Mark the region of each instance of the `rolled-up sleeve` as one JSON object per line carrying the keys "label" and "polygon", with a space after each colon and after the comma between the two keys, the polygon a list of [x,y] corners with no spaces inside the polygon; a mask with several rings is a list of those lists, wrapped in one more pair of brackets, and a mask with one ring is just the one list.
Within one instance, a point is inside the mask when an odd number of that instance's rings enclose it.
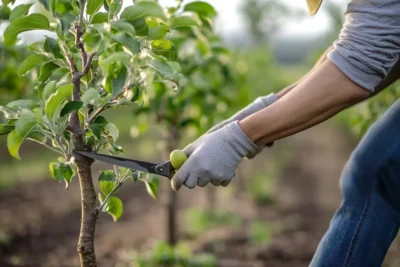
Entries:
{"label": "rolled-up sleeve", "polygon": [[346,13],[344,26],[337,41],[334,44],[334,49],[328,54],[328,58],[349,78],[358,85],[372,92],[375,88],[386,76],[390,70],[398,60],[400,55],[400,0],[353,0],[349,5]]}

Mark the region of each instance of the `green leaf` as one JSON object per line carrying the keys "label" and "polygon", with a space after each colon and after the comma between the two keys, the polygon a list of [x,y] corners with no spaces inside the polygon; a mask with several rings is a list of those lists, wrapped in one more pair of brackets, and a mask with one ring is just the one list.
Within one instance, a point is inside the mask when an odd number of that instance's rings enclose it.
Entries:
{"label": "green leaf", "polygon": [[132,177],[135,183],[139,180],[140,176],[140,172],[136,171],[133,171],[132,173]]}
{"label": "green leaf", "polygon": [[37,117],[32,113],[25,113],[21,115],[15,125],[15,130],[17,134],[21,136],[25,136],[37,125],[38,121]]}
{"label": "green leaf", "polygon": [[165,37],[169,31],[170,30],[166,28],[163,26],[160,25],[150,28],[149,33],[146,39],[150,40],[154,40],[161,39],[165,38]]}
{"label": "green leaf", "polygon": [[108,171],[103,171],[101,172],[98,180],[99,182],[101,192],[105,195],[108,195],[114,188],[115,187],[116,175],[112,170],[106,170]]}
{"label": "green leaf", "polygon": [[79,110],[83,105],[83,102],[77,101],[71,101],[66,104],[61,111],[60,116],[61,117],[65,117],[63,116],[69,115],[69,114]]}
{"label": "green leaf", "polygon": [[0,5],[0,21],[6,20],[5,21],[9,20],[11,12],[10,8],[8,6],[4,5]]}
{"label": "green leaf", "polygon": [[153,52],[154,53],[158,55],[163,56],[169,60],[176,60],[177,54],[175,46],[171,41],[164,39],[160,40],[155,40],[151,42],[150,47]]}
{"label": "green leaf", "polygon": [[106,211],[113,217],[114,221],[118,221],[122,215],[123,213],[123,202],[117,197],[113,196],[109,198],[106,208]]}
{"label": "green leaf", "polygon": [[38,2],[40,2],[46,10],[50,11],[50,1],[52,0],[38,0]]}
{"label": "green leaf", "polygon": [[64,58],[64,57],[61,52],[61,49],[57,41],[58,40],[56,40],[52,38],[46,37],[46,39],[44,43],[44,50],[49,53],[51,53],[53,54],[55,58],[60,58],[60,59]]}
{"label": "green leaf", "polygon": [[124,32],[132,36],[136,35],[135,34],[135,29],[132,24],[128,23],[129,22],[119,21],[115,21],[111,23],[111,28],[114,33],[123,32]]}
{"label": "green leaf", "polygon": [[137,40],[137,39],[133,37],[126,33],[121,32],[114,35],[113,35],[112,39],[117,42],[119,43],[126,48],[133,54],[138,54],[140,51],[140,44]]}
{"label": "green leaf", "polygon": [[7,144],[9,152],[14,158],[19,159],[20,159],[19,153],[19,149],[22,143],[33,129],[36,127],[37,123],[37,118],[31,114],[24,114],[22,115],[21,115],[17,122],[14,130],[10,132],[7,138]]}
{"label": "green leaf", "polygon": [[108,171],[104,171],[100,172],[100,174],[98,179],[99,183],[101,181],[109,181],[113,182],[116,181],[116,174],[111,170],[106,170]]}
{"label": "green leaf", "polygon": [[108,13],[103,12],[99,12],[93,16],[91,20],[92,23],[95,24],[105,23],[108,22]]}
{"label": "green leaf", "polygon": [[36,52],[34,53],[43,54],[44,52],[44,47],[43,49],[44,42],[42,41],[38,41],[40,42],[35,42],[28,46],[28,50],[31,51]]}
{"label": "green leaf", "polygon": [[89,89],[85,91],[81,98],[82,101],[84,106],[87,106],[89,103],[94,102],[101,97],[100,96],[99,92],[95,89],[93,88],[89,88]]}
{"label": "green leaf", "polygon": [[68,100],[72,94],[73,86],[72,84],[67,84],[62,86],[55,92],[55,93],[51,95],[49,99],[46,103],[45,109],[45,113],[46,115],[49,120],[57,119],[59,118],[54,118],[54,116],[56,112],[59,107],[63,102]]}
{"label": "green leaf", "polygon": [[4,41],[6,45],[12,45],[16,42],[18,34],[27,31],[39,29],[45,30],[49,30],[50,26],[49,21],[47,17],[41,14],[36,13],[20,18],[16,19],[9,24],[4,33]]}
{"label": "green leaf", "polygon": [[18,75],[21,76],[25,75],[27,72],[31,70],[35,67],[41,64],[46,61],[45,60],[44,57],[40,55],[35,54],[26,58],[21,64],[18,69]]}
{"label": "green leaf", "polygon": [[51,81],[47,83],[44,88],[42,92],[42,98],[45,100],[47,100],[49,96],[55,92],[56,90],[56,81]]}
{"label": "green leaf", "polygon": [[181,16],[177,17],[173,17],[170,22],[170,27],[172,28],[189,27],[194,26],[198,26],[198,25],[197,21],[193,18],[189,16]]}
{"label": "green leaf", "polygon": [[101,136],[103,131],[103,127],[99,124],[95,123],[91,123],[90,125],[89,123],[89,128],[92,132],[94,136],[95,136],[97,140],[101,140]]}
{"label": "green leaf", "polygon": [[31,4],[23,4],[18,6],[12,9],[9,20],[11,22],[18,18],[19,18],[26,15],[29,11],[29,10],[33,4],[34,3],[29,3]]}
{"label": "green leaf", "polygon": [[113,150],[113,151],[118,152],[124,152],[123,147],[115,144],[116,143],[112,143],[111,146]]}
{"label": "green leaf", "polygon": [[14,131],[15,126],[4,124],[0,124],[0,135],[4,135],[10,133],[13,129]]}
{"label": "green leaf", "polygon": [[159,184],[159,179],[157,178],[153,178],[151,182],[149,182],[145,181],[146,187],[146,189],[148,193],[153,199],[157,199]]}
{"label": "green leaf", "polygon": [[19,107],[32,108],[36,105],[33,100],[25,99],[19,99],[21,100],[16,100],[11,102],[7,104],[7,107]]}
{"label": "green leaf", "polygon": [[110,123],[108,123],[104,128],[104,130],[108,132],[112,138],[113,138],[114,142],[118,139],[119,135],[119,130],[114,124]]}
{"label": "green leaf", "polygon": [[135,28],[136,34],[136,35],[141,36],[145,36],[148,34],[149,28],[148,24],[147,24],[145,19],[141,18],[134,20],[129,20],[128,22]]}
{"label": "green leaf", "polygon": [[36,141],[41,142],[45,142],[46,138],[46,136],[45,135],[41,133],[36,131],[32,131],[27,137],[27,139],[35,140]]}
{"label": "green leaf", "polygon": [[109,10],[112,15],[117,14],[119,13],[122,7],[122,0],[106,0],[105,3],[105,7],[108,12]]}
{"label": "green leaf", "polygon": [[109,122],[102,116],[98,116],[94,121],[94,123],[99,124],[100,126],[104,128]]}
{"label": "green leaf", "polygon": [[96,28],[92,27],[93,28],[88,29],[84,35],[83,34],[83,39],[85,47],[87,51],[87,52],[92,53],[98,52],[98,51],[103,49],[104,47],[104,40],[102,40],[102,35]]}
{"label": "green leaf", "polygon": [[87,2],[87,6],[86,10],[87,14],[91,15],[95,13],[100,9],[103,4],[103,0],[88,0]]}
{"label": "green leaf", "polygon": [[127,68],[124,66],[123,66],[116,77],[112,80],[112,95],[113,97],[117,96],[121,93],[126,81],[127,77]]}
{"label": "green leaf", "polygon": [[138,2],[134,5],[126,8],[121,14],[121,19],[128,20],[134,20],[139,18],[148,17],[156,17],[164,19],[166,19],[163,9],[156,3],[151,1],[140,1],[142,2]]}
{"label": "green leaf", "polygon": [[180,64],[178,62],[174,61],[169,61],[168,64],[174,71],[179,73],[182,72],[182,68]]}
{"label": "green leaf", "polygon": [[149,61],[149,66],[151,67],[159,73],[164,76],[165,75],[171,74],[175,72],[174,71],[168,64],[156,59]]}
{"label": "green leaf", "polygon": [[99,60],[99,66],[102,68],[103,72],[103,73],[108,74],[110,68],[113,64],[117,62],[122,64],[126,64],[129,62],[130,58],[130,57],[127,53],[123,52],[116,52],[106,58],[102,57]]}
{"label": "green leaf", "polygon": [[72,167],[70,163],[64,162],[62,158],[52,161],[49,165],[49,170],[52,178],[57,181],[60,182],[64,180],[66,183],[66,189],[68,189],[71,180],[74,175],[74,172]]}
{"label": "green leaf", "polygon": [[192,11],[197,13],[198,15],[208,17],[214,17],[218,14],[217,13],[213,7],[209,4],[205,2],[199,1],[195,1],[197,2],[192,2],[185,5],[184,10],[185,11]]}
{"label": "green leaf", "polygon": [[40,74],[38,78],[38,81],[44,82],[48,80],[51,75],[53,70],[59,67],[58,65],[50,61],[49,61],[45,63],[44,63],[40,69]]}

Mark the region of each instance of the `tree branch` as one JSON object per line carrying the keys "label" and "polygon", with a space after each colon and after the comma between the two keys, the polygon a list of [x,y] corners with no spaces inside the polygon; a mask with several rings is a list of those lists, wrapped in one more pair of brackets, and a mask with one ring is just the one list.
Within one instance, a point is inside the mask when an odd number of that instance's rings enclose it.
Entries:
{"label": "tree branch", "polygon": [[92,65],[93,57],[94,59],[95,54],[93,53],[94,54],[90,54],[86,63],[82,71],[81,76],[82,77],[86,75],[89,71]]}
{"label": "tree branch", "polygon": [[85,5],[86,1],[84,0],[80,0],[80,14],[78,23],[76,26],[76,36],[75,43],[77,47],[80,51],[82,58],[82,68],[84,68],[87,66],[88,60],[88,56],[84,46],[82,42],[81,38],[84,32],[83,29],[83,21]]}
{"label": "tree branch", "polygon": [[78,70],[75,62],[71,54],[67,53],[67,58],[70,65],[70,70],[71,68],[72,75],[74,75],[74,73],[78,72]]}
{"label": "tree branch", "polygon": [[[108,103],[106,103],[97,108],[90,116],[86,122],[86,124],[89,124],[95,120],[97,116],[107,108]],[[130,84],[124,87],[121,92],[117,95],[111,98],[108,102],[110,101],[114,101],[115,100],[121,96],[128,90],[134,87],[138,86],[142,83],[142,79],[138,81]]]}

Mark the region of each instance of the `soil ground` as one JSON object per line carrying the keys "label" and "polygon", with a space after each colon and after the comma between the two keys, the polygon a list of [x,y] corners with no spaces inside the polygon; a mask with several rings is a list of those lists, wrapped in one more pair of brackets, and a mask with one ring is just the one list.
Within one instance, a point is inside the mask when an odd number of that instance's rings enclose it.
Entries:
{"label": "soil ground", "polygon": [[[308,266],[319,241],[329,225],[329,221],[341,201],[338,181],[341,170],[357,141],[330,124],[324,124],[288,139],[277,143],[274,149],[265,152],[253,160],[247,161],[240,167],[241,181],[235,180],[229,188],[185,190],[179,192],[180,237],[188,241],[194,250],[211,252],[217,255],[220,267],[256,267],[261,266],[276,267],[299,267]],[[49,178],[41,181],[21,184],[11,190],[0,192],[0,233],[6,234],[0,246],[0,266],[79,266],[76,248],[80,219],[80,206],[78,184],[76,178],[68,191]],[[163,237],[165,227],[163,209],[160,201],[155,201],[148,196],[142,183],[123,185],[119,195],[124,203],[124,214],[121,220],[115,224],[107,214],[102,214],[98,221],[96,232],[96,252],[100,266],[114,266],[118,263],[123,263],[120,252],[128,249],[143,250],[151,246],[152,242]],[[204,207],[209,203],[206,199],[211,190],[215,190],[217,208],[232,211],[240,216],[243,222],[241,227],[233,227],[223,226],[212,229],[194,238],[188,238],[185,229],[184,210],[193,207]],[[242,187],[247,177],[253,175],[261,168],[268,168],[268,163],[275,153],[282,150],[289,154],[288,160],[278,180],[273,204],[265,205],[257,204]],[[264,221],[274,229],[272,241],[265,245],[255,245],[250,242],[249,224],[255,220]],[[400,242],[396,241],[386,259],[385,266],[390,267],[400,266]],[[104,165],[94,165],[95,173]],[[164,181],[164,191],[169,181]]]}

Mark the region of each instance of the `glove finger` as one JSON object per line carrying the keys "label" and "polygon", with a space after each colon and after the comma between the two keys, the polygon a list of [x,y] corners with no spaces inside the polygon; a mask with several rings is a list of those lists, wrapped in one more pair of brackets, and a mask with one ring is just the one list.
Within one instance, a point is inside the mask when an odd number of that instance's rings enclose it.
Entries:
{"label": "glove finger", "polygon": [[184,163],[184,164],[175,174],[171,180],[171,186],[174,190],[178,191],[188,178],[190,174],[191,167],[190,160],[189,160]]}
{"label": "glove finger", "polygon": [[210,180],[207,178],[199,178],[197,184],[199,187],[205,187],[208,183],[209,185]]}
{"label": "glove finger", "polygon": [[214,131],[218,130],[228,124],[229,123],[233,121],[230,119],[226,119],[228,120],[225,120],[221,122],[209,129],[206,133],[207,134],[214,132]]}
{"label": "glove finger", "polygon": [[225,180],[221,182],[221,186],[226,187],[231,183],[232,179],[228,179],[230,180]]}
{"label": "glove finger", "polygon": [[223,180],[217,179],[211,179],[211,183],[215,186],[220,186],[222,181]]}
{"label": "glove finger", "polygon": [[190,175],[186,181],[185,180],[184,184],[188,189],[192,189],[195,188],[198,182],[198,177],[195,175],[194,174],[190,174]]}

